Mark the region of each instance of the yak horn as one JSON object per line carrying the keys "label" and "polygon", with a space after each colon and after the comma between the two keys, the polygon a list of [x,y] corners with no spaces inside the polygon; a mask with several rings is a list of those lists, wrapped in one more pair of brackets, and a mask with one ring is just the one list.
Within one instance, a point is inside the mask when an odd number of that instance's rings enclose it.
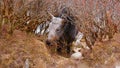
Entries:
{"label": "yak horn", "polygon": [[48,13],[53,19],[54,17],[49,11]]}

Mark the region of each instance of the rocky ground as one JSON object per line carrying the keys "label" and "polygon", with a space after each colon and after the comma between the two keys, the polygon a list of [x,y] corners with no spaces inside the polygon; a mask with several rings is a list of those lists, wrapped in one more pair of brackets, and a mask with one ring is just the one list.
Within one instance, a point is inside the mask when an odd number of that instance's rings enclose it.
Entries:
{"label": "rocky ground", "polygon": [[30,33],[23,32],[18,30],[15,30],[12,35],[5,33],[3,33],[0,37],[0,68],[34,68],[117,68],[116,65],[119,65],[120,57],[120,35],[119,33],[115,34],[114,38],[112,40],[108,41],[100,42],[96,42],[95,46],[94,46],[92,51],[91,53],[87,53],[87,51],[85,55],[84,54],[84,59],[80,60],[74,60],[70,58],[66,58],[56,54],[50,54],[48,49],[47,49],[42,36],[38,37]]}

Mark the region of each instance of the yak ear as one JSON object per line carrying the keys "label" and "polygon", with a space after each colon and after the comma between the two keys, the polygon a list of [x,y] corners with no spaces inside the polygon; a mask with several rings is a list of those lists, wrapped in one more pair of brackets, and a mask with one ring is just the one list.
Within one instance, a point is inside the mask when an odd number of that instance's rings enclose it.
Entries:
{"label": "yak ear", "polygon": [[66,22],[66,20],[62,19],[62,24],[65,24]]}
{"label": "yak ear", "polygon": [[49,12],[47,13],[51,16],[52,20],[55,16],[53,15]]}
{"label": "yak ear", "polygon": [[64,27],[67,22],[63,19],[62,22],[62,26],[64,29]]}

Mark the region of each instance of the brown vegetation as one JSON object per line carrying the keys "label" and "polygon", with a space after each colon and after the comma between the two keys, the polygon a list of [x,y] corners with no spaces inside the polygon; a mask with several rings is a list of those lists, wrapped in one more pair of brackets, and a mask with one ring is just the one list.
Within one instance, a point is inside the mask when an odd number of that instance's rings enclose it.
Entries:
{"label": "brown vegetation", "polygon": [[[29,59],[30,64],[30,68],[48,68],[48,66],[52,68],[54,67],[61,68],[65,68],[69,67],[78,68],[80,67],[83,68],[85,66],[89,66],[95,68],[107,68],[101,65],[105,65],[109,67],[108,68],[110,68],[109,65],[114,65],[115,62],[120,60],[120,39],[119,41],[120,33],[119,35],[120,29],[120,1],[118,0],[86,0],[59,0],[61,1],[55,0],[0,0],[0,68],[20,68],[24,66],[26,61],[24,60]],[[36,27],[40,24],[50,20],[50,16],[48,15],[48,11],[52,13],[54,15],[58,17],[63,7],[67,7],[71,8],[70,13],[75,16],[76,20],[76,24],[78,25],[79,29],[85,36],[86,43],[90,46],[89,47],[93,46],[93,49],[91,53],[85,52],[84,59],[80,61],[77,62],[68,58],[62,57],[55,54],[51,56],[51,55],[45,45],[44,42],[45,37],[42,36],[38,37],[34,36],[33,32],[34,32]],[[108,41],[104,41],[108,36],[109,40]],[[82,67],[82,62],[84,66]],[[29,24],[26,23],[29,22]]]}

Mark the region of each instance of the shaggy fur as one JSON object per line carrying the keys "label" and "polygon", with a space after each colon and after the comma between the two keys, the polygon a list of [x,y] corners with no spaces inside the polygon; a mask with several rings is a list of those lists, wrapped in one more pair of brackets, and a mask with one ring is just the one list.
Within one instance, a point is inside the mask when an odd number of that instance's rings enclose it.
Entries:
{"label": "shaggy fur", "polygon": [[71,50],[72,42],[75,41],[75,38],[78,32],[78,31],[75,24],[75,20],[73,16],[71,15],[70,14],[69,9],[68,8],[64,8],[62,11],[62,13],[58,16],[64,20],[59,28],[59,30],[54,32],[56,32],[55,35],[56,33],[58,37],[57,38],[57,39],[50,41],[52,40],[48,41],[49,40],[46,41],[47,45],[49,45],[50,46],[52,42],[56,42],[58,46],[57,47],[56,51],[60,54],[64,53],[69,54],[71,53]]}

